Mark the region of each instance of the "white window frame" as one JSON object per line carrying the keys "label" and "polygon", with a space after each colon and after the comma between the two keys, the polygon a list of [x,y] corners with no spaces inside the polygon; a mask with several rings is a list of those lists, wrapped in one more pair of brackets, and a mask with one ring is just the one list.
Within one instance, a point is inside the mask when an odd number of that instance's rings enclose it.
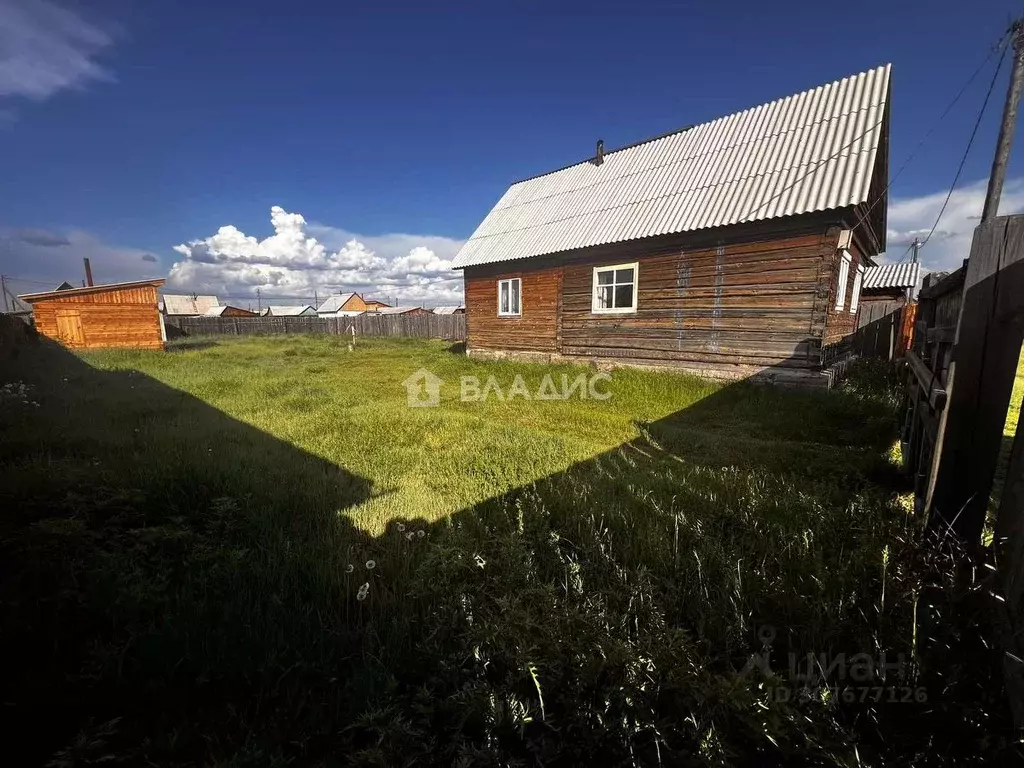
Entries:
{"label": "white window frame", "polygon": [[842,311],[846,304],[846,296],[849,279],[849,272],[852,261],[849,251],[843,250],[841,253],[841,259],[837,284],[835,308],[836,311]]}
{"label": "white window frame", "polygon": [[[497,280],[497,313],[499,317],[518,317],[522,315],[522,283],[521,278],[506,278]],[[510,311],[503,312],[501,308],[501,302],[502,286],[508,284]],[[512,312],[512,296],[518,295],[518,306]],[[512,293],[512,283],[518,283],[518,294]]]}
{"label": "white window frame", "polygon": [[858,265],[856,270],[849,309],[850,313],[856,313],[859,305],[859,301],[865,269],[863,265]]}
{"label": "white window frame", "polygon": [[[594,267],[592,277],[592,314],[628,314],[637,312],[638,304],[639,266],[638,262]],[[600,307],[598,275],[603,272],[613,271],[622,269],[633,269],[633,289],[631,306],[604,308]],[[621,285],[626,285],[626,283],[616,283],[613,275],[612,292],[614,297],[615,292],[614,287]],[[599,287],[607,287],[607,283]]]}

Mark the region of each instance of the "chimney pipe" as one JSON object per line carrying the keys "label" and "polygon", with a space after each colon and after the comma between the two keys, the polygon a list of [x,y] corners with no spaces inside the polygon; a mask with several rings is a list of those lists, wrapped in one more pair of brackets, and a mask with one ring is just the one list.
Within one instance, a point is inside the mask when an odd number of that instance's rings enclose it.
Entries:
{"label": "chimney pipe", "polygon": [[93,280],[89,258],[86,257],[83,259],[84,263],[86,282],[87,287],[91,287],[94,285]]}
{"label": "chimney pipe", "polygon": [[604,160],[604,142],[602,138],[597,140],[596,148],[595,165],[599,165],[603,164]]}

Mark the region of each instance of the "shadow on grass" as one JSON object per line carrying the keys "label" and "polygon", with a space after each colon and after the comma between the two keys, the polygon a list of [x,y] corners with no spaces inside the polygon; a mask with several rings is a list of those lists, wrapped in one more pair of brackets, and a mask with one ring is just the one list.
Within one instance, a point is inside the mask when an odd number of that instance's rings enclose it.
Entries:
{"label": "shadow on grass", "polygon": [[98,728],[115,717],[145,714],[150,724],[192,719],[201,724],[209,707],[221,711],[228,699],[271,688],[283,670],[312,662],[329,667],[338,649],[332,646],[344,628],[344,595],[331,594],[338,551],[354,549],[365,538],[337,513],[370,497],[368,481],[229,416],[188,394],[170,388],[135,370],[100,372],[47,339],[34,347],[24,347],[16,372],[26,394],[5,398],[0,416],[0,505],[5,511],[0,523],[0,585],[5,751],[24,744],[31,758],[47,757],[90,723]]}
{"label": "shadow on grass", "polygon": [[[790,653],[855,653],[907,648],[910,601],[893,583],[886,606],[882,552],[908,528],[888,489],[870,482],[896,432],[892,410],[843,394],[782,392],[741,384],[722,388],[678,413],[638,426],[640,437],[560,472],[475,505],[442,521],[394,520],[380,537],[370,538],[337,514],[371,495],[369,482],[134,371],[100,372],[49,343],[17,372],[46,410],[23,404],[3,412],[0,491],[11,514],[2,521],[1,591],[7,744],[24,744],[34,758],[94,759],[113,754],[115,762],[361,764],[780,764],[796,758],[813,764],[849,756],[864,709],[844,713],[805,703],[765,700],[764,681],[745,667],[769,626],[776,660]],[[43,719],[51,726],[45,735],[29,727]]]}

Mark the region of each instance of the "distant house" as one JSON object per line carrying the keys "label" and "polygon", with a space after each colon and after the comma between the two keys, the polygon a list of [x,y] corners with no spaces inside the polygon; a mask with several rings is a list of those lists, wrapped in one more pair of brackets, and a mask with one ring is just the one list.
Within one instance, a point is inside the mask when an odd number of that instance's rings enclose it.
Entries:
{"label": "distant house", "polygon": [[390,305],[384,302],[377,300],[364,300],[367,310],[371,312],[390,307]]}
{"label": "distant house", "polygon": [[373,314],[388,315],[418,315],[429,314],[423,307],[386,307],[378,310]]}
{"label": "distant house", "polygon": [[830,380],[821,367],[830,357],[824,350],[853,334],[862,273],[885,248],[890,114],[890,66],[883,66],[794,95],[608,152],[599,141],[593,155],[581,161],[512,184],[455,256],[453,267],[463,270],[467,311],[467,351],[473,355],[666,367],[720,379],[757,378],[822,386]]}
{"label": "distant house", "polygon": [[436,307],[431,310],[433,314],[443,315],[464,314],[465,312],[465,305],[453,305],[451,306],[442,306]]}
{"label": "distant house", "polygon": [[317,316],[326,317],[355,316],[367,310],[367,304],[360,295],[354,292],[329,296],[316,310]]}
{"label": "distant house", "polygon": [[166,317],[203,316],[210,309],[220,305],[218,297],[210,295],[183,295],[163,294],[160,303],[160,309]]}
{"label": "distant house", "polygon": [[896,263],[869,267],[864,272],[861,289],[861,301],[866,302],[883,300],[888,301],[904,299],[911,300],[915,298],[920,285],[920,263]]}
{"label": "distant house", "polygon": [[318,315],[317,310],[311,306],[307,305],[296,305],[292,306],[271,306],[267,308],[266,315],[274,317],[314,317]]}
{"label": "distant house", "polygon": [[204,314],[203,317],[257,317],[257,313],[250,310],[228,305],[221,305],[209,308]]}
{"label": "distant house", "polygon": [[157,307],[157,289],[164,284],[163,278],[78,288],[61,286],[53,291],[21,295],[18,299],[32,306],[36,328],[41,334],[72,348],[89,348],[122,347],[148,349],[163,349],[165,337],[163,319]]}

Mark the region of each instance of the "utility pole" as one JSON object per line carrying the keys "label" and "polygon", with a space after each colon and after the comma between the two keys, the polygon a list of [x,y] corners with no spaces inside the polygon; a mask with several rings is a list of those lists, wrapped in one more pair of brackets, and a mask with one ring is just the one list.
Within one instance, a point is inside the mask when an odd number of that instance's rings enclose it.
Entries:
{"label": "utility pole", "polygon": [[257,294],[258,306],[258,310],[261,314],[262,310],[261,301],[261,289],[257,288],[256,292]]}
{"label": "utility pole", "polygon": [[314,294],[314,309],[319,309],[318,293],[315,289]]}
{"label": "utility pole", "polygon": [[1024,83],[1024,20],[1018,19],[1011,26],[1013,53],[1013,65],[992,167],[981,222],[985,223],[997,215],[1002,190],[1013,141]]}
{"label": "utility pole", "polygon": [[912,263],[914,264],[918,263],[920,243],[919,238],[915,238],[912,245]]}
{"label": "utility pole", "polygon": [[0,274],[0,293],[2,293],[4,310],[5,313],[9,312],[6,283],[6,279],[4,275]]}

